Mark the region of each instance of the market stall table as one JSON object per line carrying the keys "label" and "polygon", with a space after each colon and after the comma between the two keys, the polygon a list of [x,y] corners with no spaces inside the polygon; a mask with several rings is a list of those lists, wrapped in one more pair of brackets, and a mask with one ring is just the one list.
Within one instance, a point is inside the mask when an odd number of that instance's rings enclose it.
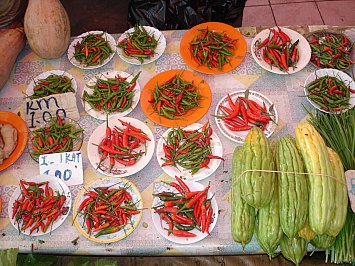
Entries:
{"label": "market stall table", "polygon": [[[160,167],[155,155],[144,169],[126,178],[136,185],[142,196],[144,209],[141,221],[137,229],[127,237],[120,241],[108,244],[101,244],[86,239],[73,225],[72,212],[59,228],[47,235],[36,237],[20,234],[11,224],[8,217],[8,202],[17,185],[20,178],[34,176],[39,174],[38,164],[31,157],[27,149],[13,165],[0,172],[0,194],[3,201],[2,211],[0,215],[0,250],[19,246],[20,252],[33,252],[63,254],[120,255],[132,256],[141,255],[222,255],[263,253],[255,238],[243,250],[241,245],[233,241],[231,231],[230,189],[231,185],[231,160],[233,151],[237,144],[224,136],[218,129],[213,116],[217,104],[227,93],[247,88],[261,93],[269,98],[277,108],[279,120],[276,130],[271,139],[288,134],[293,135],[294,126],[306,116],[306,108],[312,108],[304,95],[303,84],[308,75],[318,69],[309,63],[304,69],[291,75],[280,75],[268,72],[259,66],[254,60],[250,52],[250,46],[252,39],[262,28],[240,28],[248,45],[247,53],[242,64],[228,73],[215,75],[197,73],[206,80],[212,90],[212,104],[205,116],[197,122],[203,124],[208,118],[214,131],[221,138],[225,160],[212,175],[200,182],[204,185],[210,184],[218,204],[219,214],[218,221],[210,236],[196,243],[185,245],[176,244],[167,240],[158,233],[153,224],[151,212],[154,182],[169,178]],[[74,77],[78,85],[76,100],[80,115],[79,124],[84,130],[84,140],[81,150],[83,158],[84,185],[102,176],[89,162],[87,151],[88,140],[93,131],[105,121],[94,119],[85,112],[80,99],[83,88],[90,79],[101,72],[114,70],[123,71],[134,75],[140,70],[139,84],[142,88],[152,77],[161,72],[173,69],[188,69],[179,52],[180,42],[186,31],[164,31],[167,45],[165,52],[158,60],[150,64],[140,66],[126,64],[116,55],[106,66],[93,70],[83,70],[72,65],[65,54],[60,58],[52,60],[43,60],[36,56],[27,45],[18,58],[12,75],[0,93],[0,102],[1,110],[17,113],[24,118],[25,92],[28,84],[38,75],[43,72],[56,69],[67,71]],[[167,128],[153,123],[144,114],[139,104],[128,116],[145,122],[153,132],[156,144]],[[291,27],[302,34],[319,29],[326,28],[342,31],[353,41],[355,41],[355,27],[340,28],[323,26]],[[69,186],[74,200],[83,185]],[[351,75],[354,67],[346,71]],[[114,35],[116,40],[119,35]]]}

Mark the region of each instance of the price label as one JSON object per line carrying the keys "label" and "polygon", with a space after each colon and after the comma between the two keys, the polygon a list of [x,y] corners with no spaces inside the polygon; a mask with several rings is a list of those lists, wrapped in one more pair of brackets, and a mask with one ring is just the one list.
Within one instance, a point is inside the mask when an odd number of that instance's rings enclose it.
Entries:
{"label": "price label", "polygon": [[76,152],[54,153],[55,154],[40,155],[39,160],[40,174],[43,174],[55,176],[65,182],[68,186],[75,185],[83,184],[83,174],[82,155],[80,151],[74,151]]}
{"label": "price label", "polygon": [[50,121],[52,117],[59,115],[63,118],[68,117],[74,120],[79,120],[80,118],[79,112],[77,107],[75,95],[74,93],[66,93],[64,94],[58,94],[32,100],[28,98],[26,100],[25,110],[26,120],[29,128],[32,129],[37,127],[45,123]]}
{"label": "price label", "polygon": [[350,200],[351,207],[354,213],[355,213],[355,170],[349,170],[345,172],[347,184],[349,198]]}

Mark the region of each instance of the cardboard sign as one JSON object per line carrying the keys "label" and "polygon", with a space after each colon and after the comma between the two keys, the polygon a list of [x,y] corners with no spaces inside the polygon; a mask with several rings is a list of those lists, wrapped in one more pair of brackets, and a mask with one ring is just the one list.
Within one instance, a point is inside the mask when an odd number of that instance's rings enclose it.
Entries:
{"label": "cardboard sign", "polygon": [[348,192],[349,197],[351,206],[353,212],[355,212],[355,170],[349,170],[345,172],[346,180],[347,184]]}
{"label": "cardboard sign", "polygon": [[40,155],[39,160],[40,174],[43,174],[55,176],[59,178],[69,186],[83,184],[83,174],[82,155],[80,151],[73,151],[75,152],[53,153],[55,154]]}
{"label": "cardboard sign", "polygon": [[51,117],[55,117],[59,115],[64,118],[68,117],[74,120],[79,120],[80,118],[79,112],[77,106],[76,100],[75,93],[66,93],[64,94],[57,94],[37,99],[32,100],[28,98],[26,100],[25,110],[26,120],[29,129],[32,129],[42,125],[45,123],[50,121]]}

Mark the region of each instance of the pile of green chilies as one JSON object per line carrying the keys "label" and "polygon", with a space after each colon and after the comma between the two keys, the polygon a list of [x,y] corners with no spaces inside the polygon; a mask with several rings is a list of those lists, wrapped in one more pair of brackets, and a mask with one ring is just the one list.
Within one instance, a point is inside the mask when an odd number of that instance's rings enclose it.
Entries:
{"label": "pile of green chilies", "polygon": [[35,81],[35,85],[33,89],[33,95],[29,96],[30,99],[36,99],[55,94],[58,94],[70,92],[75,92],[75,91],[72,86],[72,80],[67,77],[68,76],[62,75],[52,74],[47,77],[46,78]]}
{"label": "pile of green chilies", "polygon": [[163,143],[164,157],[162,160],[166,161],[161,166],[163,167],[168,166],[172,166],[176,167],[179,166],[184,169],[189,170],[191,174],[196,174],[201,168],[208,168],[208,165],[212,159],[224,160],[224,158],[213,155],[210,143],[213,131],[208,121],[207,121],[201,130],[184,130],[179,127],[170,131],[164,144]]}
{"label": "pile of green chilies", "polygon": [[195,36],[192,42],[190,42],[190,49],[192,57],[198,65],[206,65],[209,69],[216,68],[222,71],[224,65],[230,62],[230,57],[233,56],[236,46],[237,39],[232,39],[225,33],[221,33],[210,30],[208,28],[199,30],[199,34]]}
{"label": "pile of green chilies", "polygon": [[80,134],[83,132],[83,129],[76,128],[74,124],[69,123],[65,123],[59,115],[57,118],[52,118],[49,125],[35,130],[33,132],[32,143],[32,147],[34,151],[30,154],[35,158],[39,158],[40,155],[45,154],[64,152],[72,151],[74,146],[74,141],[81,138]]}
{"label": "pile of green chilies", "polygon": [[343,81],[336,77],[331,76],[327,76],[319,77],[314,80],[307,85],[306,88],[309,94],[307,97],[316,104],[320,106],[321,110],[330,112],[331,111],[336,112],[344,109],[349,106],[350,92],[354,93],[354,91],[350,89],[349,85],[346,85]]}
{"label": "pile of green chilies", "polygon": [[136,82],[141,72],[137,73],[132,80],[128,82],[125,78],[118,75],[113,78],[105,78],[107,79],[98,78],[94,85],[88,85],[86,86],[92,89],[94,93],[90,94],[86,91],[84,91],[83,96],[83,100],[89,104],[91,108],[97,111],[103,111],[108,113],[115,112],[123,112],[127,110],[132,107],[132,102],[135,92]]}
{"label": "pile of green chilies", "polygon": [[156,88],[152,92],[153,96],[148,102],[153,104],[153,109],[157,112],[159,116],[163,116],[169,119],[174,119],[178,117],[182,117],[184,115],[190,110],[194,108],[199,106],[199,102],[202,96],[197,92],[197,88],[192,82],[184,81],[179,75],[175,75],[161,85],[156,84]]}
{"label": "pile of green chilies", "polygon": [[74,58],[81,64],[85,66],[92,66],[101,65],[104,60],[105,60],[114,52],[111,47],[108,41],[103,37],[104,33],[99,34],[89,34],[83,38],[80,42],[78,41],[74,46],[75,51],[74,52]]}
{"label": "pile of green chilies", "polygon": [[133,33],[127,33],[127,37],[118,43],[118,47],[122,49],[124,56],[128,58],[136,58],[141,63],[143,63],[145,59],[149,59],[150,57],[154,56],[157,45],[159,40],[156,40],[154,34],[148,33],[143,26],[135,25]]}
{"label": "pile of green chilies", "polygon": [[335,33],[319,32],[315,32],[308,37],[311,50],[311,62],[312,62],[319,67],[326,68],[326,67],[331,68],[342,70],[349,68],[354,63],[350,57],[352,45],[348,38],[344,35]]}

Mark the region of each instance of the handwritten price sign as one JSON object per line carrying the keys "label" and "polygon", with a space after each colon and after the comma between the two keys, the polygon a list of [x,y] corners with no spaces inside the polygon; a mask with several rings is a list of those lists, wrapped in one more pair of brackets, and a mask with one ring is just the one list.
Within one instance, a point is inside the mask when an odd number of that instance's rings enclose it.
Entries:
{"label": "handwritten price sign", "polygon": [[39,160],[40,174],[53,175],[65,182],[68,186],[75,185],[83,184],[83,174],[82,155],[80,151],[74,151],[76,152],[54,153],[55,154],[40,155]]}
{"label": "handwritten price sign", "polygon": [[76,98],[74,93],[67,93],[54,95],[32,100],[28,98],[26,100],[25,110],[26,120],[29,128],[32,129],[44,124],[45,122],[49,122],[52,117],[59,115],[64,118],[64,117],[68,117],[74,120],[79,120],[80,117],[76,102]]}

